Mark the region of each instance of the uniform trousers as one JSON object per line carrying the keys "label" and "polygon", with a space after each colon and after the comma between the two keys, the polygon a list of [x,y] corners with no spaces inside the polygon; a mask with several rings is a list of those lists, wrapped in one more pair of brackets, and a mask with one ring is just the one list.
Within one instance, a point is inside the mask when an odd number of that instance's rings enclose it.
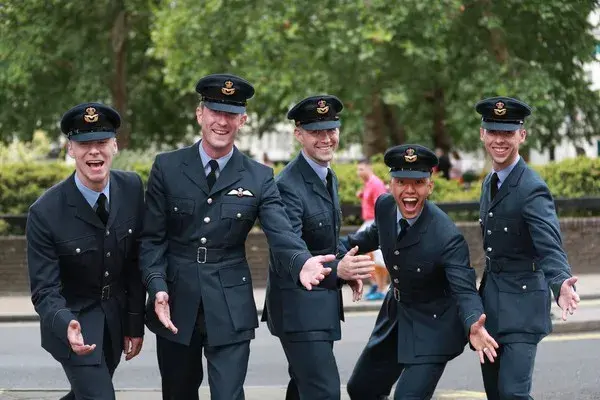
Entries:
{"label": "uniform trousers", "polygon": [[105,324],[102,347],[103,351],[103,357],[100,357],[101,363],[98,365],[69,365],[65,363],[62,364],[64,370],[71,385],[71,391],[60,399],[64,400],[115,400],[115,393],[112,378],[120,359],[114,359],[112,348],[112,343],[108,328]]}
{"label": "uniform trousers", "polygon": [[537,345],[529,343],[508,343],[506,344],[501,344],[497,352],[498,356],[494,363],[490,363],[486,358],[485,363],[481,365],[482,374],[487,398],[489,400],[524,400],[533,399],[530,395]]}
{"label": "uniform trousers", "polygon": [[250,351],[250,340],[221,346],[210,346],[206,344],[206,335],[203,330],[196,328],[193,332],[189,346],[174,342],[157,335],[157,357],[162,380],[162,400],[199,400],[198,392],[204,376],[202,362],[202,356],[203,350],[207,361],[208,376],[211,396],[211,400],[245,400],[243,386],[245,380]]}
{"label": "uniform trousers", "polygon": [[340,387],[340,378],[333,350],[333,341],[287,341],[281,340],[282,344],[289,366],[288,370],[291,378],[287,388],[286,400],[339,400],[341,396]]}
{"label": "uniform trousers", "polygon": [[438,382],[445,368],[446,363],[407,364],[398,363],[397,356],[397,324],[383,340],[370,341],[364,349],[357,362],[347,385],[348,394],[352,400],[375,400],[386,399],[396,382],[396,387],[393,399],[398,400],[427,400],[432,398]]}

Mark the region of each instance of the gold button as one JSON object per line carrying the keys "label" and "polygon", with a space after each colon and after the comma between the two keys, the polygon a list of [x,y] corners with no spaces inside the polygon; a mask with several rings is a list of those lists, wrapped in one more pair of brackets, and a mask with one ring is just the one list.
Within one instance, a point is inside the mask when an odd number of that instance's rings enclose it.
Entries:
{"label": "gold button", "polygon": [[491,230],[487,230],[487,235],[491,235],[492,231],[491,233]]}
{"label": "gold button", "polygon": [[76,248],[75,251],[78,255],[81,251],[80,248]]}
{"label": "gold button", "polygon": [[508,228],[506,227],[504,227],[504,232],[508,232]]}
{"label": "gold button", "polygon": [[394,283],[399,283],[399,279],[398,278],[394,278]]}
{"label": "gold button", "polygon": [[206,244],[207,240],[205,237],[202,237],[200,240],[202,244]]}
{"label": "gold button", "polygon": [[522,287],[523,290],[526,290],[527,288],[526,284],[525,286],[524,284]]}
{"label": "gold button", "polygon": [[109,276],[109,272],[107,271],[105,271],[104,276],[107,277]]}
{"label": "gold button", "polygon": [[238,219],[242,217],[242,214],[241,213],[237,213],[236,216]]}
{"label": "gold button", "polygon": [[246,277],[242,277],[242,281],[245,282],[246,281]]}
{"label": "gold button", "polygon": [[488,214],[490,218],[493,217],[493,212],[491,212]]}
{"label": "gold button", "polygon": [[178,211],[178,207],[175,206],[173,209],[173,211],[177,212]]}
{"label": "gold button", "polygon": [[212,204],[213,200],[212,198],[208,198],[207,201],[208,204]]}
{"label": "gold button", "polygon": [[394,265],[393,268],[394,270],[398,270],[398,266],[396,265]]}
{"label": "gold button", "polygon": [[210,218],[209,217],[205,217],[204,220],[205,223],[209,223],[210,222]]}
{"label": "gold button", "polygon": [[128,233],[131,234],[133,232],[132,229],[128,229]]}
{"label": "gold button", "polygon": [[110,234],[110,232],[111,231],[107,230],[106,229],[105,236],[109,236]]}
{"label": "gold button", "polygon": [[437,317],[437,315],[435,314],[433,314],[433,318],[436,319]]}
{"label": "gold button", "polygon": [[397,250],[395,250],[394,253],[394,255],[399,255],[399,251]]}
{"label": "gold button", "polygon": [[421,270],[418,266],[417,271],[417,272],[421,272]]}
{"label": "gold button", "polygon": [[111,253],[109,252],[107,252],[106,255],[107,258],[111,256]]}
{"label": "gold button", "polygon": [[322,223],[320,221],[319,224],[318,224],[320,228],[322,225]]}
{"label": "gold button", "polygon": [[491,246],[490,248],[489,246],[487,249],[487,252],[491,252],[492,250]]}
{"label": "gold button", "polygon": [[479,223],[482,223],[482,219],[480,217],[478,220]]}

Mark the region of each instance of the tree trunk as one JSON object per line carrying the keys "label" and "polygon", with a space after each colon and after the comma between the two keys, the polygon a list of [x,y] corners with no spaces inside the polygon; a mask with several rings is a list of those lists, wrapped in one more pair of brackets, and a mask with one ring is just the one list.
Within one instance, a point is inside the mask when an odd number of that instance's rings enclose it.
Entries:
{"label": "tree trunk", "polygon": [[373,93],[371,96],[371,109],[365,117],[365,129],[363,139],[363,152],[368,159],[374,155],[384,153],[387,147],[387,140],[384,119],[384,115],[383,104],[379,93]]}
{"label": "tree trunk", "polygon": [[127,112],[128,112],[127,71],[127,53],[126,49],[128,29],[127,13],[123,4],[117,12],[111,31],[111,40],[113,55],[113,72],[111,82],[111,93],[114,106],[121,116],[121,126],[117,137],[119,148],[128,148],[130,141],[131,128]]}
{"label": "tree trunk", "polygon": [[439,87],[434,89],[431,99],[430,100],[432,105],[433,125],[433,140],[434,146],[442,149],[447,152],[451,149],[452,141],[446,126],[445,123],[445,103],[444,90]]}
{"label": "tree trunk", "polygon": [[386,124],[388,135],[387,135],[392,146],[400,145],[406,142],[406,132],[403,125],[399,122],[397,114],[397,108],[386,104],[382,104],[383,110],[384,119]]}

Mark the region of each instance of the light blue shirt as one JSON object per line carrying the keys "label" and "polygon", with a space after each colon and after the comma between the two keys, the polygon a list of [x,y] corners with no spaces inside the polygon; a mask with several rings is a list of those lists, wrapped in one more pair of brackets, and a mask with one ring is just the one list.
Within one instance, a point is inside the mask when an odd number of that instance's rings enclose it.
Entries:
{"label": "light blue shirt", "polygon": [[496,172],[498,176],[498,188],[500,188],[502,184],[506,179],[512,171],[520,159],[519,155],[514,162],[510,165],[503,169],[498,171],[496,171],[492,169],[492,173]]}
{"label": "light blue shirt", "polygon": [[307,162],[315,172],[320,179],[321,181],[326,182],[327,175],[329,170],[328,166],[324,166],[317,163],[305,154],[304,151],[301,151],[302,156],[304,157]]}
{"label": "light blue shirt", "polygon": [[[203,167],[206,175],[210,174],[210,167],[209,163],[212,159],[204,150],[201,141],[199,144],[199,152]],[[228,162],[231,158],[233,153],[233,146],[231,151],[223,157],[216,159],[219,167],[218,171],[216,173],[217,179],[220,173],[225,167]]]}
{"label": "light blue shirt", "polygon": [[109,209],[110,199],[110,179],[107,184],[101,192],[97,192],[85,186],[78,177],[77,172],[75,175],[75,183],[78,189],[82,194],[90,206],[95,209],[98,198],[100,195],[100,193],[104,193],[107,199],[107,210]]}
{"label": "light blue shirt", "polygon": [[[397,207],[397,229],[398,233],[400,233],[401,229],[400,221],[403,217],[399,207]],[[412,227],[416,221],[417,221],[420,216],[422,212],[422,209],[417,216],[413,218],[407,219],[406,219],[410,226]]]}

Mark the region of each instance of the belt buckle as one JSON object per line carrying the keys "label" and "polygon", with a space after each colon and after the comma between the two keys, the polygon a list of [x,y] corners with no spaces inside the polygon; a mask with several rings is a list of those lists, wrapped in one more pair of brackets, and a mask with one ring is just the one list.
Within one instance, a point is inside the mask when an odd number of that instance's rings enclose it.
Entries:
{"label": "belt buckle", "polygon": [[108,300],[110,297],[110,285],[105,285],[107,286],[102,287],[101,298],[102,301]]}
{"label": "belt buckle", "polygon": [[393,287],[393,293],[394,297],[397,302],[400,302],[400,294],[399,290],[395,287]]}
{"label": "belt buckle", "polygon": [[[197,252],[197,263],[202,264],[206,263],[207,259],[207,248],[205,247],[198,247]],[[203,257],[202,254],[201,249],[202,251],[203,249]]]}

